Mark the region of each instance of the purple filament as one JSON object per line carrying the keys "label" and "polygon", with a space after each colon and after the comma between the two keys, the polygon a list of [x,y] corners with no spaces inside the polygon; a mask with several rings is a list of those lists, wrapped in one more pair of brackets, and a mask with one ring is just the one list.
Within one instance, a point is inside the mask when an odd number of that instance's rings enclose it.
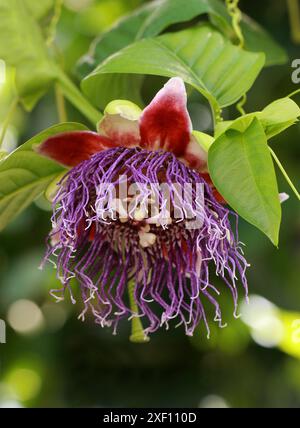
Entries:
{"label": "purple filament", "polygon": [[[102,326],[112,326],[115,334],[119,320],[136,316],[141,317],[146,335],[155,331],[163,325],[168,328],[170,323],[184,326],[187,335],[192,335],[199,322],[203,319],[209,335],[209,327],[204,306],[212,306],[216,320],[222,326],[221,310],[217,298],[220,292],[210,281],[209,266],[214,267],[216,273],[225,283],[232,295],[236,316],[238,297],[237,279],[239,279],[247,296],[247,282],[245,274],[248,265],[244,257],[237,235],[237,231],[233,232],[229,219],[231,215],[237,224],[238,216],[216,201],[209,186],[199,174],[185,165],[169,152],[155,152],[138,149],[115,148],[98,153],[69,171],[61,182],[53,204],[52,231],[49,236],[47,251],[44,261],[51,261],[57,269],[57,275],[63,285],[62,289],[51,291],[58,299],[63,299],[65,289],[69,290],[73,299],[70,280],[74,277],[79,281],[84,308],[79,318],[84,319],[87,312],[92,312],[96,322]],[[129,184],[140,183],[147,185],[164,182],[171,189],[174,182],[184,186],[190,182],[190,198],[182,200],[180,205],[171,197],[171,217],[175,207],[182,211],[182,218],[167,224],[150,224],[150,232],[156,236],[154,244],[144,248],[140,245],[138,232],[144,223],[133,222],[131,218],[125,222],[120,222],[119,218],[103,220],[107,201],[97,190],[105,183],[118,184],[125,174]],[[185,226],[184,213],[188,211],[201,217],[201,227],[190,229]],[[139,313],[132,312],[129,302],[127,285],[132,279],[135,283],[134,296]],[[197,205],[196,183],[204,185],[204,206]],[[141,188],[141,200],[150,195],[145,186]],[[163,195],[157,190],[156,197],[163,203]]]}

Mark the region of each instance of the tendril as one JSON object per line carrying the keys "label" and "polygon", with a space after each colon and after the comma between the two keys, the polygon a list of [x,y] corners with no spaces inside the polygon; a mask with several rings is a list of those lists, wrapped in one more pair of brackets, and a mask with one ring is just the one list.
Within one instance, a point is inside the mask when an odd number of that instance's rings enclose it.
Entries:
{"label": "tendril", "polygon": [[244,47],[244,38],[240,25],[240,23],[242,19],[242,14],[238,6],[239,2],[239,0],[226,0],[226,2],[227,10],[232,19],[232,26],[239,43],[238,46],[242,48]]}
{"label": "tendril", "polygon": [[236,104],[236,108],[239,113],[240,113],[243,117],[246,113],[243,107],[247,101],[247,97],[245,93],[241,98],[239,102]]}

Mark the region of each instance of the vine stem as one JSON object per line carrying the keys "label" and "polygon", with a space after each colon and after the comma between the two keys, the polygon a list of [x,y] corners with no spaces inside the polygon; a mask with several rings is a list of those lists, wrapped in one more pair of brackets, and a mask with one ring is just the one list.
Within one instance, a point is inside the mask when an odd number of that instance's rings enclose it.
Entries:
{"label": "vine stem", "polygon": [[99,122],[103,116],[102,113],[93,107],[67,75],[58,67],[57,83],[62,95],[67,99],[95,126]]}
{"label": "vine stem", "polygon": [[65,101],[64,97],[62,93],[61,89],[58,84],[55,84],[55,92],[57,111],[60,123],[67,122],[67,115]]}
{"label": "vine stem", "polygon": [[18,104],[18,97],[14,98],[10,106],[6,116],[3,122],[0,138],[0,149],[2,147],[6,133],[12,117]]}
{"label": "vine stem", "polygon": [[296,188],[289,177],[274,151],[269,147],[271,154],[276,163],[286,180],[290,187],[291,188],[298,199],[299,201],[300,199],[300,195]]}
{"label": "vine stem", "polygon": [[300,8],[298,0],[287,0],[287,4],[288,8],[290,25],[292,38],[295,43],[300,43]]}
{"label": "vine stem", "polygon": [[[132,318],[132,329],[130,337],[130,341],[134,343],[144,343],[149,341],[151,339],[145,335],[141,321],[139,317],[137,316],[136,316]],[[134,280],[130,280],[128,283],[128,291],[130,306],[132,313],[138,315],[138,307],[135,299],[134,292],[135,284]]]}

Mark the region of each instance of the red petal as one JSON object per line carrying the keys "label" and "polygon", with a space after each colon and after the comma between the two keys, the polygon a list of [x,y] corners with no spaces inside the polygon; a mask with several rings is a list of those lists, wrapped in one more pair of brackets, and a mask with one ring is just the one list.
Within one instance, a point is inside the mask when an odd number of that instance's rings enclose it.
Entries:
{"label": "red petal", "polygon": [[161,149],[172,152],[177,156],[183,155],[189,142],[192,129],[191,121],[186,107],[187,97],[184,84],[181,78],[172,78],[167,83],[157,94],[148,107],[144,110],[140,120],[141,147],[151,150],[156,150]]}
{"label": "red petal", "polygon": [[203,173],[207,172],[207,153],[200,145],[195,139],[192,135],[191,138],[186,148],[186,150],[183,156],[183,160],[190,168],[195,169],[200,172]]}
{"label": "red petal", "polygon": [[48,157],[66,166],[75,166],[81,162],[90,158],[94,154],[103,150],[114,147],[113,142],[108,138],[91,131],[75,131],[73,132],[69,132],[63,133],[50,137],[37,147],[38,153]]}

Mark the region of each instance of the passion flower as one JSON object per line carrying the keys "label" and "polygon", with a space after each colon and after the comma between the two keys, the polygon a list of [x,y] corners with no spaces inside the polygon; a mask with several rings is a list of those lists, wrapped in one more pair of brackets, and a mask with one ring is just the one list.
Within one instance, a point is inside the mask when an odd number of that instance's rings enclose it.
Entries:
{"label": "passion flower", "polygon": [[238,216],[227,208],[209,180],[206,152],[194,136],[186,105],[186,94],[183,81],[179,78],[172,78],[143,112],[138,107],[127,101],[110,102],[97,132],[83,131],[59,134],[46,140],[38,148],[39,152],[71,168],[59,183],[53,202],[52,230],[49,235],[47,252],[44,260],[54,263],[63,286],[60,290],[53,290],[54,295],[62,299],[66,290],[70,290],[73,299],[70,280],[75,277],[79,283],[84,307],[80,319],[90,310],[99,325],[112,327],[114,334],[121,318],[133,318],[133,340],[142,341],[162,326],[183,325],[187,335],[191,335],[202,319],[209,334],[209,326],[204,307],[210,305],[214,308],[215,320],[222,326],[221,309],[217,300],[220,291],[211,282],[209,271],[211,265],[232,294],[236,314],[238,296],[237,279],[248,294],[245,273],[247,267],[235,229],[231,229],[230,216],[237,226]]}

